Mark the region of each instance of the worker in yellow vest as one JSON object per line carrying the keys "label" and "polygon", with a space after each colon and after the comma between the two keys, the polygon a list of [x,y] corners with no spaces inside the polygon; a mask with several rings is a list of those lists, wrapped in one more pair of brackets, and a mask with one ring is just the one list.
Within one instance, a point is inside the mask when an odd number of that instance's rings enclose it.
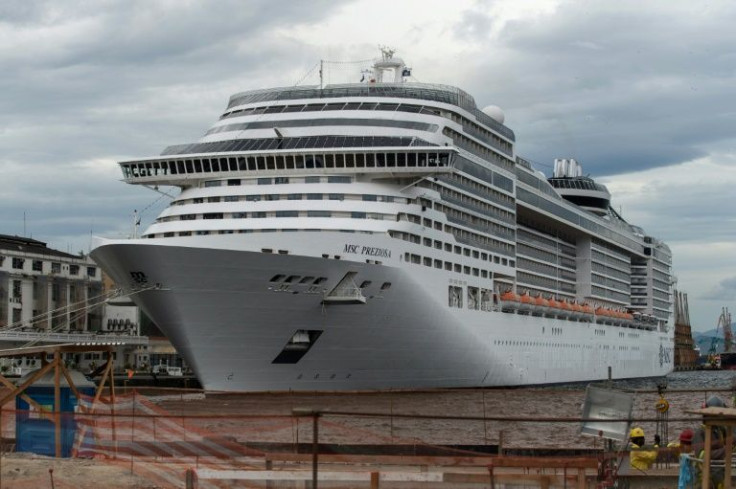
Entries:
{"label": "worker in yellow vest", "polygon": [[630,464],[632,468],[644,471],[648,469],[653,465],[657,458],[659,445],[659,436],[655,434],[655,444],[653,448],[646,447],[645,442],[645,434],[642,428],[638,427],[634,427],[630,433],[630,441],[629,445],[630,451]]}

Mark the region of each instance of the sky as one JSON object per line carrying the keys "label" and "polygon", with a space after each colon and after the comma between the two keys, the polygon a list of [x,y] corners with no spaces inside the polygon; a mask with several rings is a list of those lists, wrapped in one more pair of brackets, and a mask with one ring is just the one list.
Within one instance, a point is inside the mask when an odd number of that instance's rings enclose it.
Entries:
{"label": "sky", "polygon": [[266,87],[318,84],[318,62],[325,60],[325,82],[357,81],[367,60],[379,56],[378,45],[389,45],[413,68],[413,81],[454,85],[473,95],[479,107],[495,104],[504,110],[507,125],[516,133],[516,152],[549,176],[555,157],[576,158],[585,172],[610,188],[614,207],[628,220],[670,245],[678,288],[688,294],[693,329],[714,329],[723,306],[736,312],[736,33],[736,4],[730,1],[480,0],[357,0],[353,1],[221,0],[57,0],[51,1],[3,0],[0,9],[0,234],[31,236],[62,252],[89,252],[91,236],[122,237],[132,234],[134,210],[139,212],[145,228],[169,202],[169,197],[122,182],[117,161],[158,155],[167,145],[194,142],[217,120],[232,93]]}

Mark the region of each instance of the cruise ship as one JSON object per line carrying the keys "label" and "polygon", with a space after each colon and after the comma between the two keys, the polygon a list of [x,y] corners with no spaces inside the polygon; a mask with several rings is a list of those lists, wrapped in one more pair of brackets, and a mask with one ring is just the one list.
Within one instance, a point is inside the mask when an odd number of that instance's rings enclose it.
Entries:
{"label": "cruise ship", "polygon": [[581,164],[572,159],[557,159],[549,178],[515,153],[515,133],[504,124],[503,112],[494,105],[479,110],[472,96],[456,87],[408,81],[409,69],[391,50],[384,50],[363,82],[253,90],[232,95],[222,115],[197,142],[167,147],[159,156],[119,162],[125,182],[155,188],[170,186],[180,189],[169,205],[138,238],[97,240],[91,256],[165,333],[208,391],[364,390],[531,385],[667,375],[673,368],[674,329],[670,250],[666,244],[627,222],[611,208],[608,188],[583,175]]}

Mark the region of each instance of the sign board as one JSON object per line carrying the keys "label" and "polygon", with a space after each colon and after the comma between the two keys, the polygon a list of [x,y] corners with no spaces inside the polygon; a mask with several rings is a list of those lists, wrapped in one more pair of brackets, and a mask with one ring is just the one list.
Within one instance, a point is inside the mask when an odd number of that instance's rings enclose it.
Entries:
{"label": "sign board", "polygon": [[[582,415],[581,434],[605,438],[624,442],[628,440],[628,434],[631,421],[634,394],[630,393],[588,385],[586,392],[586,396]],[[609,420],[620,420],[618,421],[607,421]]]}

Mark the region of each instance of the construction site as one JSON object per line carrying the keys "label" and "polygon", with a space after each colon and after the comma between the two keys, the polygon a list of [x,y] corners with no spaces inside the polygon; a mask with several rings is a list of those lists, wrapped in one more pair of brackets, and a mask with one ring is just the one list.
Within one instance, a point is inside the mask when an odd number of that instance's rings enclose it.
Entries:
{"label": "construction site", "polygon": [[[680,448],[666,448],[683,430],[709,423],[732,424],[736,419],[733,409],[701,410],[704,401],[715,393],[731,403],[731,389],[669,389],[663,384],[657,388],[625,391],[610,385],[565,388],[489,389],[331,393],[284,393],[228,394],[186,390],[121,388],[112,382],[112,347],[102,345],[58,345],[5,351],[4,355],[37,356],[43,367],[14,383],[2,377],[2,449],[0,453],[0,488],[9,488],[236,488],[389,488],[432,487],[439,488],[562,487],[593,488],[624,487],[675,487],[678,481]],[[661,440],[656,461],[648,470],[632,469],[628,459],[627,436],[631,426],[641,427],[651,441],[656,434]],[[63,366],[63,353],[95,350],[107,358],[95,384]]]}

